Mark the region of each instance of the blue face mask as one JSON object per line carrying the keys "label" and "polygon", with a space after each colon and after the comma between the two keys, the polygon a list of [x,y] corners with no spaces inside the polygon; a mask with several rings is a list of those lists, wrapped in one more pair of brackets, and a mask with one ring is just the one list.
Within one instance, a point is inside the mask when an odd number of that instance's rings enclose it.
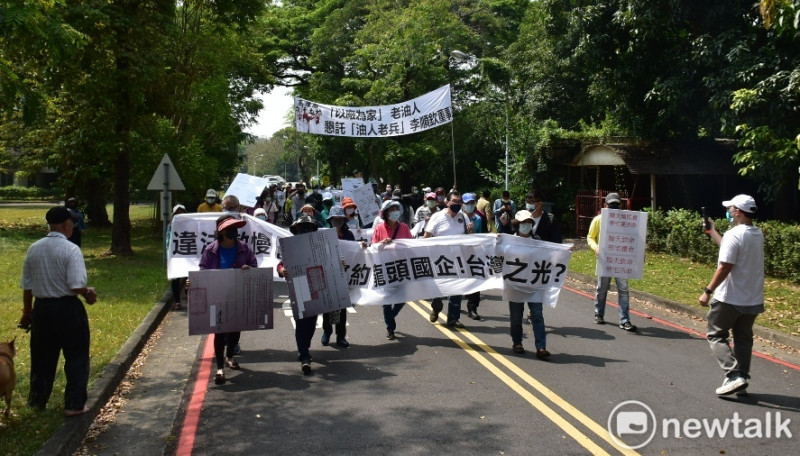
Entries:
{"label": "blue face mask", "polygon": [[400,216],[401,215],[399,211],[393,211],[389,213],[389,218],[391,221],[395,221],[395,222],[399,220]]}
{"label": "blue face mask", "polygon": [[534,204],[526,204],[526,209],[531,212],[534,212],[536,209],[536,205]]}
{"label": "blue face mask", "polygon": [[731,210],[727,210],[725,215],[728,222],[731,223],[733,222],[733,216],[730,211]]}

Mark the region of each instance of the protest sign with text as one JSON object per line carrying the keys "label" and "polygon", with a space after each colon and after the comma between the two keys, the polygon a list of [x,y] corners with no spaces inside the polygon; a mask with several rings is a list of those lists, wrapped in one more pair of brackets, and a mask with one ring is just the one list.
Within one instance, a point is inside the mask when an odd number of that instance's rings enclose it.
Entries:
{"label": "protest sign with text", "polygon": [[259,268],[235,269],[190,271],[189,276],[190,285],[188,291],[189,335],[256,330],[273,329],[273,305],[272,268]]}
{"label": "protest sign with text", "polygon": [[647,213],[643,212],[603,208],[601,212],[602,216],[598,241],[598,252],[596,266],[596,276],[601,277],[613,277],[631,279],[641,279],[643,275],[644,261],[646,246]]}

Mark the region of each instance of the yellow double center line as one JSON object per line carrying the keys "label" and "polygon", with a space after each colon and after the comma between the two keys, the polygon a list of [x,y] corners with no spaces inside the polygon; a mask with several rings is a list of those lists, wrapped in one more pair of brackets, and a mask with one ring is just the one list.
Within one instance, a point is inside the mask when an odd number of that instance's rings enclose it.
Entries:
{"label": "yellow double center line", "polygon": [[[600,425],[559,396],[502,355],[486,344],[469,331],[462,329],[454,330],[444,325],[434,325],[438,329],[467,353],[545,416],[562,429],[577,442],[594,455],[610,455],[607,451],[598,445],[589,437],[574,426],[551,407],[536,397],[521,384],[490,362],[487,357],[473,348],[458,335],[462,335],[500,364],[565,412],[584,425],[593,433],[623,454],[632,456],[639,455],[636,451],[619,446],[611,437],[607,429]],[[406,303],[412,308],[427,319],[431,311],[429,303],[425,301],[413,302]]]}

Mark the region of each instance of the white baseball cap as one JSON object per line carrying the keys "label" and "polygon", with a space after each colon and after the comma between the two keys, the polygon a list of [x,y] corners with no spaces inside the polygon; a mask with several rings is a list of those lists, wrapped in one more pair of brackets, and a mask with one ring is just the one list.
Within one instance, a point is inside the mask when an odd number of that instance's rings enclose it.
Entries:
{"label": "white baseball cap", "polygon": [[206,193],[206,198],[210,198],[212,197],[216,198],[217,196],[217,192],[213,189],[208,189]]}
{"label": "white baseball cap", "polygon": [[745,212],[752,214],[757,211],[757,207],[754,198],[748,195],[743,194],[739,194],[730,200],[721,202],[724,207],[728,207],[733,206]]}

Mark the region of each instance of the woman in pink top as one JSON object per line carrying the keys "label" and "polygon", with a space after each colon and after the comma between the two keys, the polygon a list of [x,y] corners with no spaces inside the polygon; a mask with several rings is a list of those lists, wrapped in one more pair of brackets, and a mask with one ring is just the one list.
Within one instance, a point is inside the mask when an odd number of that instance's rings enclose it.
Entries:
{"label": "woman in pink top", "polygon": [[[372,244],[382,243],[385,244],[391,243],[393,239],[412,239],[411,231],[407,224],[399,221],[403,211],[401,203],[395,200],[389,200],[384,202],[381,208],[381,217],[385,222],[374,228],[372,240]],[[395,340],[394,332],[396,328],[395,318],[405,303],[383,305],[384,318],[387,329],[386,339],[390,340]]]}

